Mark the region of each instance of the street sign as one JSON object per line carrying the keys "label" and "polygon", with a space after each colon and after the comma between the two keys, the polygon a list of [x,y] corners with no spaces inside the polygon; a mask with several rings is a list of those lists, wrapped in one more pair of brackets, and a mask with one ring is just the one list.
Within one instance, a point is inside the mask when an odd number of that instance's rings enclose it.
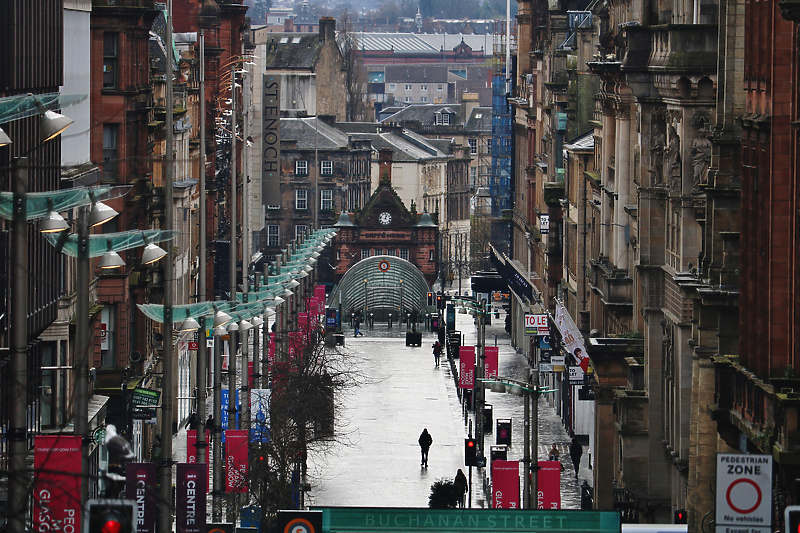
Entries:
{"label": "street sign", "polygon": [[155,418],[156,414],[155,410],[151,409],[134,409],[131,413],[131,420],[149,420]]}
{"label": "street sign", "polygon": [[772,457],[768,455],[736,454],[717,453],[716,516],[715,520],[717,533],[729,533],[734,530],[738,533],[766,533],[772,530],[772,491],[771,487],[772,473]]}
{"label": "street sign", "polygon": [[487,462],[486,457],[477,457],[476,462],[476,466],[479,467],[486,467]]}
{"label": "street sign", "polygon": [[527,336],[542,336],[549,335],[548,318],[547,314],[525,314],[524,317],[525,322],[524,325],[524,334]]}
{"label": "street sign", "polygon": [[131,404],[135,407],[157,406],[160,398],[160,391],[138,388],[133,388]]}

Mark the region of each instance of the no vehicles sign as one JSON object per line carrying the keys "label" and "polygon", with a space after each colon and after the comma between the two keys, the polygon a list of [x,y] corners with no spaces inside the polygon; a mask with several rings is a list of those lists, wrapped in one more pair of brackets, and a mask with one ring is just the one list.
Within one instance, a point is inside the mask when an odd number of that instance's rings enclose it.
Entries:
{"label": "no vehicles sign", "polygon": [[764,533],[771,530],[772,522],[772,457],[768,455],[730,454],[717,454],[717,466],[716,533]]}

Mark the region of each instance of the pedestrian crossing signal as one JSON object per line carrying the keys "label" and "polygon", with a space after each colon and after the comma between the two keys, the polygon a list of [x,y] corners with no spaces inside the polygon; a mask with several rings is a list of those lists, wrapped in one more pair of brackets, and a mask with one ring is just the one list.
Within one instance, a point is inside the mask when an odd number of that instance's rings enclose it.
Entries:
{"label": "pedestrian crossing signal", "polygon": [[796,533],[800,532],[800,506],[787,506],[784,513],[785,519],[785,533]]}
{"label": "pedestrian crossing signal", "polygon": [[477,451],[476,440],[472,438],[465,438],[465,466],[477,466]]}
{"label": "pedestrian crossing signal", "polygon": [[675,511],[674,518],[674,523],[677,524],[687,524],[687,513],[686,509],[679,509]]}
{"label": "pedestrian crossing signal", "polygon": [[427,295],[427,303],[428,307],[430,307],[434,306],[434,293],[432,292],[428,292]]}

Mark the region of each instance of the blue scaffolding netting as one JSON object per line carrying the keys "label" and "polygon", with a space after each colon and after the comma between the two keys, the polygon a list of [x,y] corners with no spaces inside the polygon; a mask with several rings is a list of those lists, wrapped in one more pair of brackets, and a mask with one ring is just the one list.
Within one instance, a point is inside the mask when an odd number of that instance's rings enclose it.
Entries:
{"label": "blue scaffolding netting", "polygon": [[511,209],[511,148],[511,122],[512,118],[506,92],[506,77],[504,72],[493,77],[492,90],[492,170],[490,184],[490,193],[492,204],[492,216],[499,217],[503,210]]}

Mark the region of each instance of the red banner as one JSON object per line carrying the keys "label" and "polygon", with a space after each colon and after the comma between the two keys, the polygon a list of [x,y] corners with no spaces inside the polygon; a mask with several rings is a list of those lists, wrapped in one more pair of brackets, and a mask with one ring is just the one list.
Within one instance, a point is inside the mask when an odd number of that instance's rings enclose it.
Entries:
{"label": "red banner", "polygon": [[474,389],[475,385],[475,346],[461,346],[459,350],[459,388],[468,389]]}
{"label": "red banner", "polygon": [[226,492],[233,492],[246,493],[248,490],[247,482],[248,464],[248,434],[247,430],[227,430],[226,435]]}
{"label": "red banner", "polygon": [[268,352],[268,359],[270,364],[274,362],[276,357],[276,343],[275,341],[276,337],[276,333],[270,331],[269,335]]}
{"label": "red banner", "polygon": [[[326,300],[326,285],[314,285],[314,297],[315,297],[322,302],[324,307],[324,303]],[[324,314],[324,308],[323,311]]]}
{"label": "red banner", "polygon": [[561,488],[560,484],[561,468],[561,461],[539,461],[538,486],[537,505],[539,509],[561,509]]}
{"label": "red banner", "polygon": [[493,460],[492,463],[492,503],[491,507],[497,509],[518,509],[520,506],[520,486],[519,461]]}
{"label": "red banner", "polygon": [[[187,456],[186,463],[197,463],[197,434],[196,430],[187,430]],[[209,441],[210,433],[207,429],[205,432],[205,441],[208,446]],[[207,446],[207,451],[211,448]]]}
{"label": "red banner", "polygon": [[36,435],[35,440],[33,502],[33,530],[43,532],[78,533],[82,532],[81,517],[81,437],[71,436],[52,436]]}
{"label": "red banner", "polygon": [[176,468],[176,530],[183,533],[199,533],[205,529],[206,523],[206,495],[208,491],[208,464],[199,464],[177,463]]}
{"label": "red banner", "polygon": [[497,378],[498,374],[498,354],[499,350],[497,346],[491,347],[484,347],[485,355],[485,378],[490,379]]}
{"label": "red banner", "polygon": [[253,380],[254,368],[254,361],[248,361],[248,386],[251,390],[254,386]]}
{"label": "red banner", "polygon": [[137,508],[136,519],[136,533],[155,533],[156,519],[157,471],[157,465],[153,463],[127,463],[125,468],[126,476],[126,490],[125,495],[127,499],[136,501]]}

